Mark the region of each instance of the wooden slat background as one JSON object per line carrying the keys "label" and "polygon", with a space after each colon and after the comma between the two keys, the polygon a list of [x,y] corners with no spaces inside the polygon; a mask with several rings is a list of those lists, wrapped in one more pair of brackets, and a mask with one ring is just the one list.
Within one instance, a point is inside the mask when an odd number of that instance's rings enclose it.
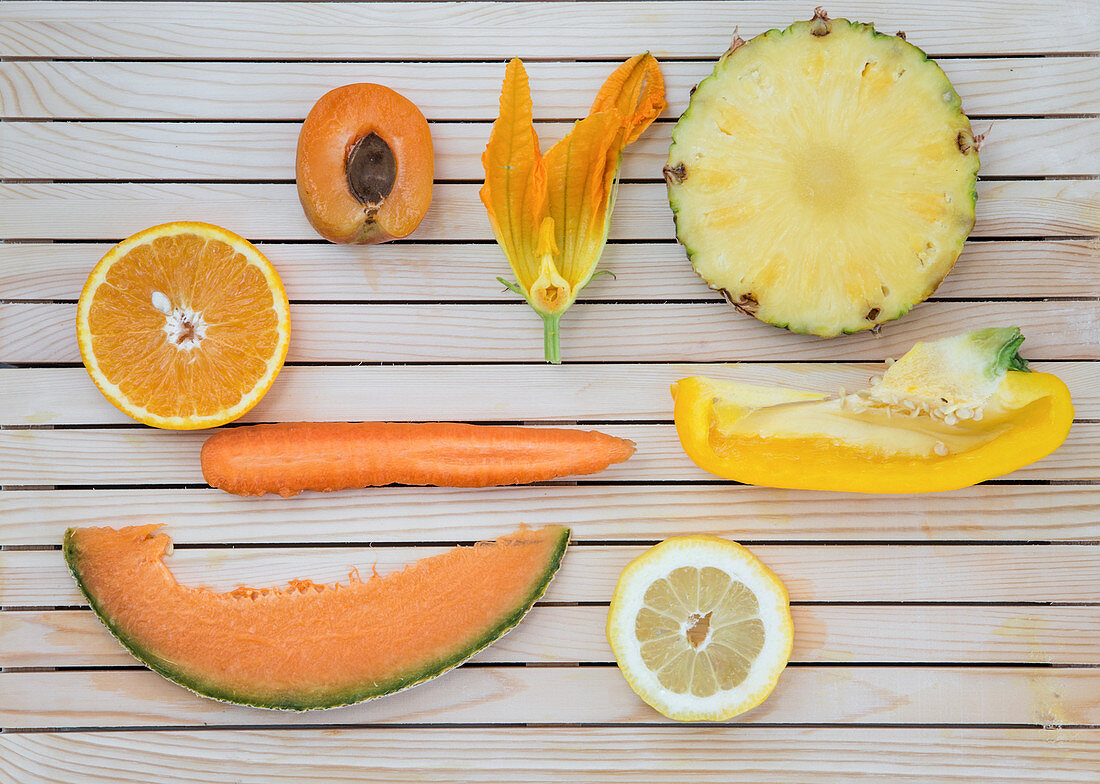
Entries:
{"label": "wooden slat background", "polygon": [[145,733],[121,732],[34,733],[6,736],[11,781],[68,782],[74,756],[82,761],[82,770],[107,771],[118,780],[144,781],[151,768],[163,784],[221,784],[228,780],[245,784],[296,784],[309,780],[350,783],[365,781],[408,782],[438,781],[465,784],[506,781],[558,784],[563,781],[624,781],[623,771],[645,770],[649,780],[683,781],[678,770],[666,773],[671,760],[690,759],[690,780],[718,784],[755,784],[772,781],[847,784],[861,779],[918,784],[960,781],[1019,783],[1048,782],[1088,782],[1100,761],[1097,730],[1007,728],[861,728],[753,727],[749,732],[709,726],[556,727],[546,728],[399,728],[387,727],[215,732],[168,730],[151,739]]}
{"label": "wooden slat background", "polygon": [[[193,123],[71,122],[49,124],[8,123],[0,128],[0,147],[5,151],[0,163],[0,177],[37,179],[98,178],[113,180],[177,179],[222,181],[230,168],[242,179],[287,181],[287,164],[294,159],[299,123],[212,122],[197,126]],[[1098,175],[1100,143],[1094,119],[1075,117],[974,121],[983,128],[996,129],[999,144],[990,146],[982,157],[982,172],[984,177]],[[481,155],[492,119],[487,113],[485,122],[434,123],[431,128],[434,148],[440,159],[435,175],[440,180],[478,180],[482,175]],[[671,138],[672,122],[659,122],[631,150],[631,155],[625,158],[621,177],[628,180],[659,180]],[[536,129],[541,139],[558,139],[567,132],[569,123],[538,123]],[[148,150],[147,154],[135,159],[132,149]]]}
{"label": "wooden slat background", "polygon": [[[294,184],[64,183],[8,184],[0,201],[0,230],[7,239],[116,240],[128,235],[131,226],[166,220],[208,220],[220,215],[223,221],[233,223],[252,240],[310,240],[312,231],[301,210]],[[979,183],[977,222],[973,237],[1024,238],[1093,235],[1100,231],[1100,183],[1095,180],[1010,180]],[[491,230],[475,184],[449,183],[435,185],[432,207],[415,234],[418,241],[491,241]],[[627,183],[619,188],[611,234],[612,240],[674,240],[674,228],[663,183]],[[376,248],[363,256],[394,254],[389,248]]]}
{"label": "wooden slat background", "polygon": [[[2,42],[7,53],[18,57],[195,59],[236,57],[260,60],[301,59],[453,60],[506,58],[512,56],[598,59],[623,58],[648,49],[663,59],[716,57],[730,41],[724,23],[739,26],[742,35],[754,35],[804,15],[798,5],[787,0],[754,3],[732,9],[723,1],[689,2],[588,2],[577,4],[525,2],[411,3],[376,3],[364,8],[338,3],[282,3],[260,10],[248,3],[149,3],[136,8],[120,3],[72,2],[60,13],[39,2],[9,2]],[[1088,0],[1063,0],[1055,15],[1028,0],[976,1],[961,9],[935,2],[919,4],[849,0],[843,11],[853,19],[872,20],[884,31],[904,30],[932,55],[1094,52],[1098,27],[1094,5]]]}
{"label": "wooden slat background", "polygon": [[[1053,10],[1028,0],[850,1],[829,11],[905,32],[945,67],[978,131],[990,130],[982,155],[977,227],[957,265],[931,300],[880,333],[824,340],[788,334],[734,313],[693,274],[674,238],[660,173],[673,122],[738,25],[743,37],[808,16],[811,4],[795,2],[10,2],[0,3],[0,784],[35,782],[681,782],[1057,782],[1095,782],[1100,765],[1100,73],[1100,6],[1091,0],[1066,0]],[[113,242],[151,224],[176,219],[211,220],[254,239],[280,270],[292,301],[294,335],[287,368],[246,421],[389,419],[586,425],[638,441],[633,460],[577,482],[481,490],[396,487],[290,498],[239,499],[204,486],[196,459],[205,433],[170,433],[139,427],[104,401],[80,365],[71,322],[86,273]],[[220,587],[343,578],[351,566],[386,571],[455,543],[494,537],[521,524],[571,524],[576,539],[552,588],[521,627],[460,670],[402,695],[338,710],[297,715],[228,706],[198,698],[138,666],[97,623],[68,577],[57,546],[66,526],[163,521],[179,546],[169,562],[182,581]],[[814,493],[739,486],[698,471],[681,453],[671,424],[669,384],[694,373],[823,390],[854,389],[913,342],[990,324],[1020,324],[1036,369],[1059,374],[1072,388],[1077,418],[1067,443],[1049,458],[996,481],[947,494],[896,496]],[[647,49],[661,58],[671,108],[627,154],[606,269],[563,322],[563,367],[542,365],[539,321],[494,279],[508,273],[477,198],[481,152],[496,110],[504,58],[526,58],[544,146],[583,114],[615,61]],[[704,531],[746,542],[789,585],[797,633],[791,664],[768,702],[728,725],[688,726],[667,722],[636,699],[614,667],[603,631],[609,593],[622,566],[656,540]],[[323,91],[351,81],[382,81],[419,103],[432,125],[438,173],[432,212],[410,241],[369,248],[336,247],[320,241],[304,220],[292,186],[297,125]]]}

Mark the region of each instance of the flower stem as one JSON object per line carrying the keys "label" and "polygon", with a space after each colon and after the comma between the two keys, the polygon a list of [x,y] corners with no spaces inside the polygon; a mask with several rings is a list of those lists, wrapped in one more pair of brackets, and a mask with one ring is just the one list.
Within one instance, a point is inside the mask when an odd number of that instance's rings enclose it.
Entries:
{"label": "flower stem", "polygon": [[544,357],[546,362],[553,364],[561,364],[561,356],[559,330],[559,325],[561,314],[548,314],[542,315],[544,323]]}

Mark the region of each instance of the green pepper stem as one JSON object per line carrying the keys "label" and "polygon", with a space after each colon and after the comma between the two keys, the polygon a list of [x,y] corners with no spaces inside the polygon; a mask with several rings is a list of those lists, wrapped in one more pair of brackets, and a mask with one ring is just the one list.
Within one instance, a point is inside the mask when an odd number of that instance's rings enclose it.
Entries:
{"label": "green pepper stem", "polygon": [[541,314],[544,322],[544,358],[546,362],[553,364],[561,364],[561,353],[560,346],[559,325],[561,314]]}

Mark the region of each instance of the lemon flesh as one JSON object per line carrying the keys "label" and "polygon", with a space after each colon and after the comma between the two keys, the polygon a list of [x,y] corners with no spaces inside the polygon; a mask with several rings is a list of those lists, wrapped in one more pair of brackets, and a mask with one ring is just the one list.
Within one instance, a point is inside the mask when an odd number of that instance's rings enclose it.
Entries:
{"label": "lemon flesh", "polygon": [[681,567],[652,584],[646,592],[643,606],[635,619],[635,636],[640,643],[643,661],[650,670],[655,672],[661,685],[676,693],[707,697],[723,689],[730,689],[744,682],[753,661],[763,649],[765,632],[755,595],[742,583],[732,580],[728,574],[712,567]]}

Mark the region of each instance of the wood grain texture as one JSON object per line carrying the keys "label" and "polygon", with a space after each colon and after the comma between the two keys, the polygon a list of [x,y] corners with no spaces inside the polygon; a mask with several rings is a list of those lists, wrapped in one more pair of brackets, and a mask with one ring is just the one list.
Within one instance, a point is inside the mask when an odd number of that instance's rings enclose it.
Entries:
{"label": "wood grain texture", "polygon": [[[292,300],[441,302],[456,301],[514,301],[516,297],[495,279],[509,271],[507,262],[494,245],[394,243],[381,250],[319,242],[315,244],[260,243],[257,248],[273,262]],[[1100,244],[1096,240],[994,241],[968,242],[955,266],[931,299],[1044,298],[1100,298]],[[607,245],[599,266],[615,275],[596,277],[584,290],[580,301],[722,301],[694,272],[681,247],[670,242]],[[112,246],[106,243],[44,243],[0,244],[0,300],[76,300],[93,266]]]}
{"label": "wood grain texture", "polygon": [[[253,422],[307,420],[501,421],[506,422],[561,421],[672,420],[672,401],[669,388],[677,379],[701,374],[756,383],[802,387],[834,393],[841,385],[854,390],[884,365],[872,364],[835,364],[769,363],[732,365],[688,364],[561,365],[499,365],[336,367],[285,367],[270,392],[243,420]],[[134,421],[109,404],[97,390],[84,368],[0,368],[0,424],[17,425],[55,424],[130,424]],[[1088,394],[1100,380],[1100,365],[1074,362],[1035,364],[1067,379],[1081,418],[1100,417],[1100,394]],[[488,378],[501,390],[496,394],[486,388]]]}
{"label": "wood grain texture", "polygon": [[[0,724],[13,728],[233,725],[241,728],[274,724],[297,727],[338,723],[585,723],[591,722],[670,723],[636,697],[615,667],[561,667],[539,668],[488,666],[461,668],[423,686],[382,699],[330,711],[315,711],[298,714],[223,704],[197,696],[147,670],[0,672]],[[971,723],[1070,727],[1100,723],[1100,670],[1077,668],[996,668],[812,666],[787,668],[767,702],[738,718],[738,723],[965,724]]]}
{"label": "wood grain texture", "polygon": [[[796,631],[792,663],[1031,663],[1100,664],[1100,607],[972,606],[868,606],[802,605],[791,608]],[[0,615],[0,631],[6,644],[0,648],[0,667],[130,667],[136,663],[91,612],[79,610],[7,612]],[[606,638],[606,606],[540,606],[533,609],[521,625],[471,660],[482,663],[614,663],[614,657]]]}
{"label": "wood grain texture", "polygon": [[[738,24],[744,37],[809,15],[795,0],[749,2],[40,3],[0,2],[0,145],[0,239],[0,264],[0,362],[72,364],[68,367],[0,369],[0,425],[35,428],[0,432],[0,481],[30,488],[68,482],[85,489],[0,489],[0,667],[75,669],[0,673],[0,782],[237,782],[328,781],[727,782],[731,784],[1094,782],[1099,757],[1100,719],[1100,311],[1100,180],[1100,57],[1100,6],[1091,0],[1066,0],[1056,11],[1025,0],[978,0],[965,4],[856,0],[833,12],[905,32],[942,64],[979,132],[987,131],[975,237],[935,298],[881,333],[828,341],[787,334],[733,313],[693,274],[674,238],[660,173],[672,125]],[[477,490],[390,487],[285,499],[242,499],[200,486],[196,451],[205,435],[139,430],[107,403],[76,362],[72,306],[91,267],[116,239],[173,218],[209,220],[261,241],[295,299],[293,361],[376,366],[289,367],[248,421],[352,419],[578,422],[637,439],[641,451],[632,461],[579,483]],[[292,577],[344,580],[351,565],[387,572],[456,542],[492,538],[520,524],[571,524],[577,540],[545,600],[522,626],[465,668],[410,693],[348,709],[295,716],[206,702],[136,666],[86,609],[56,547],[67,525],[165,522],[180,546],[168,564],[187,585],[279,584]],[[879,496],[782,491],[713,481],[684,458],[670,424],[669,383],[694,373],[831,391],[862,386],[877,360],[899,355],[916,340],[1015,322],[1029,335],[1024,353],[1069,382],[1080,421],[1055,455],[998,483],[933,495]],[[596,281],[565,323],[564,356],[583,365],[542,367],[538,320],[494,279],[507,270],[476,195],[481,153],[497,104],[505,57],[526,58],[544,147],[582,116],[615,62],[646,49],[661,57],[671,107],[626,156],[613,236],[602,265],[618,277]],[[794,660],[771,699],[730,726],[676,726],[645,707],[615,670],[603,632],[606,604],[621,568],[653,541],[702,530],[746,542],[790,587],[797,631]],[[439,181],[431,214],[412,241],[374,249],[324,245],[304,220],[291,179],[298,124],[323,91],[358,80],[383,82],[417,102],[432,121]],[[1025,725],[950,730],[913,724]],[[187,729],[121,733],[110,728],[155,726]],[[97,732],[21,733],[20,729],[83,728]]]}
{"label": "wood grain texture", "polygon": [[146,784],[151,768],[160,784],[300,784],[311,781],[335,784],[392,783],[483,784],[488,781],[558,784],[562,782],[679,784],[685,780],[731,784],[843,784],[866,778],[903,784],[972,784],[976,782],[1066,784],[1091,784],[1100,761],[1100,730],[1044,729],[832,728],[756,727],[740,722],[726,726],[691,725],[619,728],[392,728],[300,729],[294,732],[228,730],[217,732],[173,730],[154,733],[98,732],[10,734],[0,736],[0,753],[10,766],[0,770],[2,784],[22,784],[29,779],[46,784],[69,784],[75,775],[86,784]]}
{"label": "wood grain texture", "polygon": [[26,490],[0,492],[1,545],[56,546],[68,526],[123,525],[157,522],[167,524],[176,543],[336,543],[368,540],[377,543],[488,540],[521,525],[561,524],[571,526],[576,537],[590,541],[641,540],[657,541],[676,535],[704,532],[744,542],[869,541],[1100,541],[1100,485],[1028,485],[990,484],[944,493],[898,496],[792,491],[735,485],[661,485],[569,485],[476,489],[387,487],[327,494],[308,493],[289,501],[276,497],[242,499],[214,489],[150,489]]}
{"label": "wood grain texture", "polygon": [[[869,378],[884,369],[881,363],[771,363],[765,361],[746,363],[621,364],[392,366],[286,366],[265,398],[240,421],[245,422],[298,421],[386,421],[557,422],[672,421],[671,384],[682,378],[700,375],[755,384],[792,387],[834,394],[842,387],[850,391],[866,387]],[[132,425],[134,421],[106,401],[82,367],[64,368],[0,368],[0,425]],[[1100,419],[1100,365],[1090,362],[1037,362],[1030,364],[1032,370],[1056,374],[1069,386],[1078,419]],[[499,393],[487,391],[489,381]],[[1025,344],[1024,355],[1030,355],[1030,344]]]}
{"label": "wood grain texture", "polygon": [[[41,183],[37,184],[6,184],[0,187],[0,237],[15,240],[55,239],[108,240],[116,241],[149,226],[173,220],[197,220],[220,224],[252,240],[313,240],[317,238],[303,214],[294,184],[219,184]],[[1100,180],[1040,181],[987,181],[978,184],[977,222],[972,237],[1075,237],[1100,233]],[[449,242],[493,239],[485,210],[477,197],[477,184],[443,184],[435,186],[432,208],[411,239]],[[675,231],[663,183],[625,184],[619,188],[610,239],[673,240]],[[376,256],[386,253],[383,246],[375,249]]]}
{"label": "wood grain texture", "polygon": [[[135,8],[125,3],[66,3],[59,12],[32,2],[6,2],[0,50],[15,56],[290,59],[295,58],[447,59],[506,58],[520,52],[529,57],[626,57],[648,49],[657,57],[715,55],[725,50],[735,24],[744,38],[809,17],[803,4],[789,0],[765,0],[733,6],[719,2],[585,2],[566,6],[533,2],[405,3],[350,4],[273,3],[261,14],[249,3],[167,3]],[[1078,52],[1095,50],[1100,20],[1088,0],[1065,0],[1055,15],[1026,0],[973,0],[964,7],[938,2],[919,4],[849,0],[844,12],[853,19],[876,23],[884,33],[900,29],[930,54],[985,54],[1007,52]],[[371,47],[363,47],[363,30],[371,32]]]}
{"label": "wood grain texture", "polygon": [[[0,178],[144,180],[268,180],[285,181],[293,179],[299,123],[197,123],[19,122],[0,124]],[[976,132],[991,129],[981,148],[981,177],[1100,176],[1100,120],[1089,118],[975,120]],[[431,129],[438,181],[482,180],[485,174],[481,161],[491,124],[483,123],[434,123]],[[659,181],[667,158],[673,123],[656,123],[623,157],[622,179]],[[565,136],[572,123],[540,123],[535,127],[544,147]]]}
{"label": "wood grain texture", "polygon": [[[0,61],[0,117],[11,118],[130,120],[137,119],[302,121],[320,95],[341,84],[365,81],[382,82],[413,100],[431,120],[491,120],[496,118],[504,63],[287,63],[237,62],[228,70],[221,63]],[[1097,113],[1100,109],[1100,99],[1090,85],[1100,76],[1100,62],[1090,57],[1014,58],[944,60],[940,62],[971,116],[1023,116]],[[536,120],[568,120],[585,116],[597,91],[611,69],[608,63],[528,62]],[[690,89],[713,71],[713,59],[728,47],[730,36],[723,32],[721,46],[698,54],[704,61],[661,63],[669,104],[663,117],[676,118],[687,108]]]}
{"label": "wood grain texture", "polygon": [[[642,304],[578,303],[561,321],[564,361],[673,362],[774,360],[779,355],[788,360],[877,361],[902,355],[916,342],[1006,323],[1019,326],[1027,337],[1024,353],[1035,360],[1094,360],[1100,358],[1100,301],[1060,302],[1013,302],[1008,315],[1002,303],[935,302],[918,305],[905,318],[885,325],[878,336],[868,331],[832,338],[793,334],[738,313],[724,303]],[[287,362],[541,362],[543,324],[522,301],[509,304],[465,305],[443,304],[291,305],[293,336]],[[0,304],[0,363],[79,363],[80,357],[75,335],[75,304]]]}
{"label": "wood grain texture", "polygon": [[[774,544],[752,546],[752,550],[786,584],[793,602],[1100,602],[1100,583],[1094,579],[1100,560],[1100,548],[1088,545],[847,545],[831,547]],[[179,548],[166,562],[180,582],[227,592],[243,584],[258,587],[285,584],[288,580],[309,578],[317,582],[346,582],[351,567],[369,575],[373,566],[382,575],[448,548],[434,546],[307,548],[245,548]],[[0,550],[0,606],[23,607],[85,606],[59,551]],[[546,602],[608,602],[622,568],[648,548],[636,546],[582,545],[573,545],[545,596]]]}
{"label": "wood grain texture", "polygon": [[[181,432],[142,428],[97,430],[43,429],[0,431],[0,486],[43,485],[171,485],[205,484],[200,468],[200,449],[210,432]],[[634,441],[638,451],[626,462],[613,465],[597,474],[563,477],[561,481],[592,482],[721,482],[725,481],[697,467],[683,451],[673,424],[600,424],[599,431]],[[1100,474],[1100,423],[1075,422],[1065,443],[1044,459],[1000,477],[998,481],[1092,481]]]}

